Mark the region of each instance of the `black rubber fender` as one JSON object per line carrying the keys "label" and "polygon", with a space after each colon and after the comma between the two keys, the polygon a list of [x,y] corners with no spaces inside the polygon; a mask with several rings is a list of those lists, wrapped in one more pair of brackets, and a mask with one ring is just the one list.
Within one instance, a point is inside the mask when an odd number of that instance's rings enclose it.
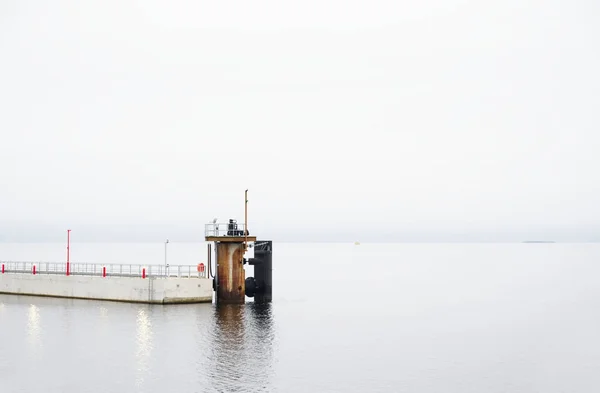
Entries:
{"label": "black rubber fender", "polygon": [[256,280],[252,277],[248,277],[245,281],[245,294],[246,296],[251,298],[255,296],[256,290]]}

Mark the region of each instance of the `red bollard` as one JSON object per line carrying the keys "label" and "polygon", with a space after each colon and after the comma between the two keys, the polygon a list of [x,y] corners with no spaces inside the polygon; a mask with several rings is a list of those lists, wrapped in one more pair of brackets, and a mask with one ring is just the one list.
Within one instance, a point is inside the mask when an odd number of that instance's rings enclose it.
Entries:
{"label": "red bollard", "polygon": [[142,278],[145,279],[146,277],[146,270],[144,267],[142,270]]}
{"label": "red bollard", "polygon": [[103,277],[106,277],[106,267],[103,267]]}
{"label": "red bollard", "polygon": [[6,273],[5,272],[5,266],[6,265],[2,264],[2,268],[1,271],[2,269],[2,274]]}
{"label": "red bollard", "polygon": [[36,273],[36,267],[37,266],[33,265],[33,275],[37,274]]}

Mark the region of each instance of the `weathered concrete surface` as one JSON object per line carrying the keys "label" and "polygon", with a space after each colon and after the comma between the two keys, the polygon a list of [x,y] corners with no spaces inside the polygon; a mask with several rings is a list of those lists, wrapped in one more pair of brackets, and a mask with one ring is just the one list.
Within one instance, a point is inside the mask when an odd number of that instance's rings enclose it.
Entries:
{"label": "weathered concrete surface", "polygon": [[217,243],[217,280],[218,284],[216,298],[217,303],[243,304],[245,301],[245,272],[242,260],[244,252],[244,247],[243,243],[234,243],[229,242],[225,243]]}
{"label": "weathered concrete surface", "polygon": [[86,299],[162,304],[185,303],[197,303],[212,302],[213,294],[211,279],[202,278],[156,278],[120,277],[73,276],[18,274],[0,274],[0,293]]}

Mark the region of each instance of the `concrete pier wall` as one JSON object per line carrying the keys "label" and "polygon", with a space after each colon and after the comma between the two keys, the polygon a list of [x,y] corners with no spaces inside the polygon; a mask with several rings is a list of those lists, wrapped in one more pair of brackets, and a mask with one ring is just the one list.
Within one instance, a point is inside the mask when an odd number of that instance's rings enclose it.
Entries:
{"label": "concrete pier wall", "polygon": [[0,274],[0,293],[87,299],[162,304],[187,303],[199,303],[212,302],[213,294],[212,283],[210,279],[203,278],[151,277],[144,279],[137,277],[114,277],[80,276],[17,274]]}

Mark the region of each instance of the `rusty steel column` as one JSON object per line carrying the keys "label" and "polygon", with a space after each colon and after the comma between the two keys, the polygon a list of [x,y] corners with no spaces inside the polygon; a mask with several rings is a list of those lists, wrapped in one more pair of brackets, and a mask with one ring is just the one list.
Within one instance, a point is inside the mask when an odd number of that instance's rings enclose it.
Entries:
{"label": "rusty steel column", "polygon": [[217,256],[217,275],[216,302],[224,304],[245,304],[245,271],[243,266],[244,242],[216,242]]}

